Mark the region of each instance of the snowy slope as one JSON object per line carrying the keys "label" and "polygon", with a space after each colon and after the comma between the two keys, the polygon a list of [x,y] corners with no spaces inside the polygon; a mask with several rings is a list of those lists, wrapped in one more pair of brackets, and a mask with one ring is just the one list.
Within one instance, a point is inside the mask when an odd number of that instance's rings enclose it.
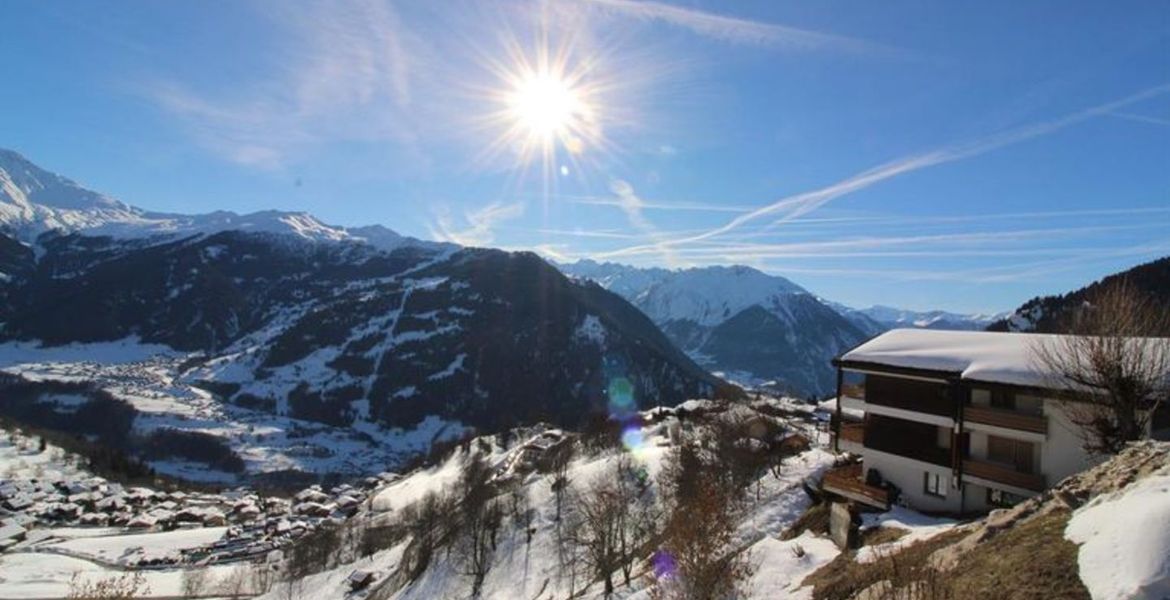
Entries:
{"label": "snowy slope", "polygon": [[609,263],[602,264],[586,260],[570,265],[561,265],[562,270],[571,275],[593,280],[610,290],[627,297],[657,322],[688,321],[704,326],[715,326],[748,307],[759,305],[781,311],[786,297],[793,294],[807,294],[804,289],[784,278],[770,275],[749,267],[741,266],[696,268],[673,271],[662,269],[641,269]]}
{"label": "snowy slope", "polygon": [[110,236],[118,238],[178,237],[232,230],[249,232],[288,234],[319,242],[360,241],[387,250],[409,245],[443,246],[436,243],[407,238],[379,225],[351,228],[327,225],[308,213],[269,210],[242,215],[228,211],[191,215],[154,212],[135,207],[83,187],[72,180],[40,168],[16,152],[0,148],[0,227],[14,233],[18,239],[30,243],[46,231],[75,232],[93,236]]}
{"label": "snowy slope", "polygon": [[1081,545],[1078,558],[1080,576],[1095,600],[1152,600],[1170,597],[1170,464],[1121,491],[1099,497],[1075,512],[1065,531],[1066,538]]}
{"label": "snowy slope", "polygon": [[732,380],[749,385],[771,384],[798,394],[831,394],[836,383],[830,360],[872,336],[891,329],[905,327],[946,330],[981,330],[1004,315],[966,315],[941,311],[911,311],[882,306],[859,310],[816,296],[787,279],[744,266],[721,266],[675,270],[634,267],[584,260],[558,267],[572,277],[591,280],[627,299],[654,320],[678,346],[704,365]]}
{"label": "snowy slope", "polygon": [[[551,447],[567,436],[558,430],[548,430],[521,439],[506,447],[496,437],[482,438],[455,452],[441,464],[414,472],[386,486],[373,500],[370,513],[360,516],[372,523],[391,521],[407,506],[430,492],[440,492],[454,482],[471,455],[484,456],[502,482],[516,477],[533,517],[530,525],[517,522],[511,513],[506,515],[499,530],[480,598],[504,600],[519,598],[561,599],[565,598],[602,599],[603,587],[577,558],[563,567],[558,560],[556,508],[548,474],[517,467],[525,461],[516,459],[536,447]],[[806,477],[814,477],[832,465],[834,457],[817,447],[787,460],[779,478],[766,474],[759,480],[758,499],[753,495],[734,532],[734,546],[746,553],[755,570],[746,586],[752,598],[811,598],[811,590],[800,586],[805,576],[835,558],[840,553],[830,540],[810,534],[782,542],[778,536],[806,510],[811,500],[801,486]],[[356,569],[372,571],[377,578],[368,597],[414,600],[469,597],[471,581],[457,551],[436,553],[426,570],[412,582],[401,577],[405,542],[383,551],[307,578],[297,586],[280,585],[261,600],[312,600],[350,597],[344,577]],[[614,463],[624,454],[646,473],[652,488],[674,442],[670,431],[680,425],[673,415],[638,429],[641,443],[632,447],[580,453],[570,464],[566,475],[572,490],[582,490],[611,474]],[[616,598],[650,600],[645,577],[636,576],[627,588],[617,576]],[[649,556],[634,569],[638,575],[649,570]],[[801,406],[784,399],[769,399],[774,406]],[[531,539],[526,534],[526,525],[532,528]],[[564,511],[573,510],[569,501]]]}
{"label": "snowy slope", "polygon": [[830,359],[864,340],[869,334],[815,296],[789,280],[743,266],[694,268],[681,270],[643,269],[614,264],[581,261],[559,267],[572,276],[593,281],[629,300],[651,318],[681,348],[705,366],[737,382],[754,385],[770,382],[799,394],[830,394],[835,381]]}
{"label": "snowy slope", "polygon": [[1105,277],[1081,288],[1064,294],[1033,298],[989,326],[988,330],[1047,333],[1066,333],[1075,321],[1079,312],[1093,303],[1097,295],[1120,284],[1127,285],[1134,291],[1145,296],[1166,310],[1170,310],[1170,257],[1163,257]]}
{"label": "snowy slope", "polygon": [[[35,379],[92,381],[135,409],[133,432],[147,434],[169,427],[219,437],[240,457],[249,473],[286,470],[356,474],[377,471],[426,453],[433,443],[461,435],[468,427],[487,432],[541,420],[574,425],[606,404],[610,383],[625,379],[638,406],[675,405],[691,397],[712,395],[722,384],[681,352],[643,314],[613,293],[569,280],[534,254],[472,249],[451,252],[411,246],[387,252],[358,243],[319,244],[294,237],[229,231],[193,239],[154,244],[71,235],[42,240],[39,258],[16,259],[17,275],[0,288],[0,369]],[[199,466],[172,460],[155,468],[186,478],[232,478]],[[120,365],[116,353],[140,342],[167,349]]]}

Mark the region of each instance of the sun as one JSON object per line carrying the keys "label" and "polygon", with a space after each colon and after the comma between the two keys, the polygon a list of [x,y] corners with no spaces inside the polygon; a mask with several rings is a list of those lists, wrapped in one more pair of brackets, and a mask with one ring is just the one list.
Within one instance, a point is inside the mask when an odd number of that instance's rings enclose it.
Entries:
{"label": "sun", "polygon": [[533,32],[517,34],[508,29],[500,36],[500,45],[476,49],[474,55],[481,68],[465,84],[478,109],[467,116],[479,147],[474,162],[491,170],[501,165],[512,172],[509,183],[518,189],[538,180],[546,203],[561,182],[583,182],[606,166],[619,151],[611,130],[627,131],[639,119],[630,112],[633,105],[623,94],[639,79],[614,66],[619,46],[596,43],[579,32],[576,24],[547,22],[543,19]]}
{"label": "sun", "polygon": [[575,129],[578,121],[583,116],[584,108],[580,95],[565,79],[549,73],[531,75],[518,81],[509,100],[510,109],[516,122],[531,135],[547,140],[563,136]]}

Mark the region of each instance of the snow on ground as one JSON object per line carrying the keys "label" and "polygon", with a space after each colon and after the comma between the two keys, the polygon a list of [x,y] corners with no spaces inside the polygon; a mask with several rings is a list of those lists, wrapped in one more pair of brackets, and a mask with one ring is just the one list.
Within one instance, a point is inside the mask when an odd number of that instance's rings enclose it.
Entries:
{"label": "snow on ground", "polygon": [[7,431],[0,430],[0,479],[37,479],[53,482],[91,476],[66,460],[66,453],[61,448],[51,446],[41,453],[38,444],[33,442],[31,438],[17,438]]}
{"label": "snow on ground", "polygon": [[346,598],[351,594],[347,579],[354,570],[363,570],[373,573],[376,577],[370,588],[376,588],[397,568],[408,542],[403,542],[393,548],[381,551],[340,568],[311,575],[294,584],[279,583],[267,594],[260,596],[260,600],[321,600]]}
{"label": "snow on ground", "polygon": [[[767,473],[759,480],[759,500],[755,495],[758,486],[750,486],[747,510],[735,532],[736,545],[747,551],[756,570],[750,585],[758,598],[807,597],[809,590],[797,590],[806,575],[834,558],[839,553],[829,540],[808,534],[791,541],[779,541],[779,535],[806,509],[810,501],[801,486],[803,480],[831,466],[834,456],[818,448],[787,460],[779,478]],[[580,590],[593,578],[579,562],[575,580],[560,567],[556,542],[555,499],[548,476],[533,472],[523,480],[533,513],[533,535],[529,541],[523,526],[506,518],[501,528],[492,566],[485,577],[482,598],[495,599],[568,597],[571,587],[582,598],[594,599],[603,596],[599,582]],[[613,465],[624,452],[633,459],[636,466],[645,470],[650,481],[656,481],[671,445],[668,435],[671,421],[667,418],[626,437],[627,446],[623,451],[580,455],[569,464],[568,477],[572,490],[585,489],[594,482],[612,476]],[[413,473],[385,487],[372,501],[373,512],[397,511],[431,492],[454,483],[467,459],[466,451],[458,450],[442,464]],[[455,556],[441,553],[416,582],[387,596],[395,600],[414,600],[467,596],[472,582]],[[379,559],[343,566],[310,579],[295,599],[339,598],[342,578],[357,568],[385,572],[398,559]],[[509,473],[515,451],[557,431],[551,430],[519,442],[508,451],[494,444],[486,449],[473,441],[471,451],[486,452],[485,458],[502,472]],[[620,574],[614,579],[619,585],[615,597],[630,600],[649,597],[643,580],[636,577],[630,589],[622,586]],[[286,598],[282,589],[271,594],[271,598]],[[708,403],[692,402],[690,408],[708,407]],[[644,565],[634,569],[639,574]]]}
{"label": "snow on ground", "polygon": [[445,486],[453,485],[457,480],[465,458],[462,452],[456,451],[441,465],[419,471],[384,488],[374,498],[372,502],[373,510],[381,512],[398,511],[423,498],[430,491],[440,492]]}
{"label": "snow on ground", "polygon": [[[80,582],[94,582],[122,576],[125,572],[106,568],[89,561],[71,557],[44,553],[7,553],[0,555],[0,600],[27,598],[63,598],[68,594],[71,580],[76,576]],[[183,569],[140,571],[149,589],[148,598],[173,598],[182,596]],[[212,578],[222,580],[239,567],[226,565],[202,568]]]}
{"label": "snow on ground", "polygon": [[[356,421],[352,427],[334,427],[226,404],[192,383],[208,374],[208,368],[180,374],[180,369],[189,356],[159,345],[141,344],[135,337],[113,342],[47,347],[27,342],[0,343],[0,369],[33,380],[89,381],[134,406],[139,413],[133,427],[138,434],[168,428],[205,433],[222,437],[243,460],[249,473],[296,470],[320,473],[335,472],[355,475],[379,473],[400,463],[403,459],[427,451],[434,441],[459,437],[466,429],[460,422],[428,417],[413,429],[384,428],[367,421]],[[233,474],[210,471],[203,465],[174,460],[152,461],[151,465],[161,473],[197,481],[231,483],[237,479]]]}
{"label": "snow on ground", "polygon": [[959,524],[954,520],[927,516],[904,507],[895,506],[890,511],[876,514],[867,514],[863,516],[862,531],[882,527],[906,530],[907,534],[892,542],[863,547],[857,551],[856,561],[860,563],[871,563],[879,558],[899,551],[905,547],[922,540],[928,539],[953,528]]}
{"label": "snow on ground", "polygon": [[186,530],[130,535],[120,535],[76,538],[65,540],[59,543],[44,545],[38,548],[42,550],[126,566],[140,562],[180,557],[181,551],[207,546],[221,539],[227,531],[227,527],[206,527]]}
{"label": "snow on ground", "polygon": [[1170,467],[1164,467],[1160,474],[1148,476],[1117,493],[1100,496],[1076,511],[1065,529],[1065,538],[1079,544],[1078,561],[1080,576],[1094,600],[1153,600],[1170,598]]}
{"label": "snow on ground", "polygon": [[800,587],[804,579],[810,574],[836,558],[841,552],[831,540],[806,532],[798,537],[784,542],[772,536],[764,538],[750,548],[751,564],[756,568],[748,585],[750,597],[763,599],[784,598],[791,600],[812,599],[812,587]]}

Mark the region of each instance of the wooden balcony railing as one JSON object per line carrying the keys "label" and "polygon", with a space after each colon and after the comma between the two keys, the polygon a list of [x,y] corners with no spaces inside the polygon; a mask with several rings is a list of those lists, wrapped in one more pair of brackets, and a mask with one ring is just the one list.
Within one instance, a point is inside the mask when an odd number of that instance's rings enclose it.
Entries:
{"label": "wooden balcony railing", "polygon": [[841,467],[831,470],[825,474],[822,483],[823,490],[880,508],[887,509],[890,503],[889,492],[883,488],[867,485],[862,479],[863,469],[862,464],[858,463]]}
{"label": "wooden balcony railing", "polygon": [[966,421],[1017,430],[1043,434],[1047,434],[1047,420],[1045,416],[1027,414],[1009,410],[978,406],[965,406],[963,416]]}
{"label": "wooden balcony railing", "polygon": [[978,460],[966,459],[963,463],[963,473],[967,475],[1019,488],[1040,492],[1047,488],[1045,475],[1037,474],[1023,473],[1002,465]]}
{"label": "wooden balcony railing", "polygon": [[846,422],[840,424],[840,440],[845,441],[852,442],[860,445],[864,445],[865,429],[865,423],[850,423]]}

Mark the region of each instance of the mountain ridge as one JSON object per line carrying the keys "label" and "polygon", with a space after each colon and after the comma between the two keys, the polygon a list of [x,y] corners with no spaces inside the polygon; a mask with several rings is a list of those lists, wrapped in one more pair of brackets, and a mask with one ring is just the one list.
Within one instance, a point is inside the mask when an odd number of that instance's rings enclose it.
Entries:
{"label": "mountain ridge", "polygon": [[1124,282],[1132,286],[1137,292],[1145,294],[1161,303],[1166,310],[1170,310],[1170,255],[1138,265],[1121,272],[1108,275],[1096,281],[1064,294],[1034,297],[1006,316],[990,324],[987,329],[991,331],[1004,331],[1054,333],[1066,332],[1070,321],[1078,310],[1089,302],[1095,294],[1114,285]]}
{"label": "mountain ridge", "polygon": [[878,306],[860,310],[821,298],[786,278],[743,265],[702,267],[672,270],[657,267],[643,268],[585,260],[557,266],[571,276],[591,280],[621,295],[648,315],[676,344],[703,365],[747,385],[768,385],[801,395],[826,395],[835,392],[835,375],[830,359],[878,333],[897,327],[922,327],[946,329],[981,329],[990,322],[989,318],[937,311],[917,312]]}
{"label": "mountain ridge", "polygon": [[41,168],[17,152],[0,147],[0,226],[22,241],[33,244],[41,234],[49,232],[80,233],[96,237],[174,239],[197,234],[211,234],[230,230],[293,234],[309,240],[328,242],[349,241],[364,242],[384,250],[392,250],[399,247],[428,245],[442,247],[451,245],[407,237],[381,225],[350,227],[328,225],[309,213],[298,211],[263,210],[245,214],[222,210],[192,215],[145,210],[88,189],[68,178]]}

